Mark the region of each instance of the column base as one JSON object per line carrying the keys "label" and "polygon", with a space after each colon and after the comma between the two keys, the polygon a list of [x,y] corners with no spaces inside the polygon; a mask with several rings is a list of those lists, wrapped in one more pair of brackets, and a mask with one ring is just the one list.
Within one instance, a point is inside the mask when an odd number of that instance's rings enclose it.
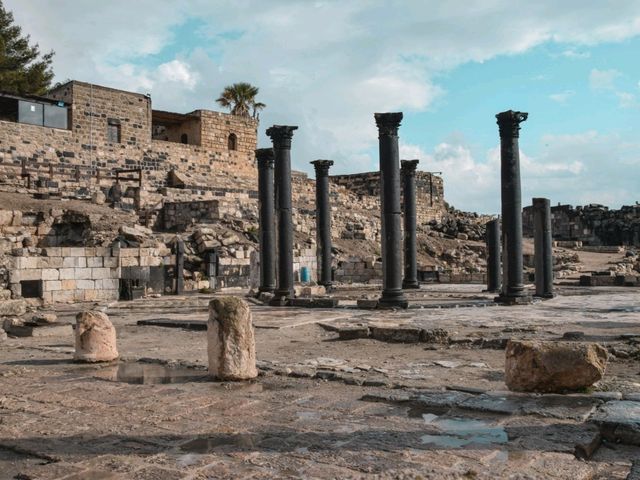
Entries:
{"label": "column base", "polygon": [[289,298],[286,296],[282,296],[276,295],[269,301],[268,305],[270,306],[281,307],[288,306],[289,302]]}
{"label": "column base", "polygon": [[405,298],[402,290],[395,292],[397,291],[387,292],[383,291],[381,297],[378,301],[377,308],[380,309],[385,309],[400,308],[404,309],[408,308],[408,300]]}
{"label": "column base", "polygon": [[538,298],[547,299],[551,299],[556,297],[558,295],[554,293],[545,293],[539,294],[535,293],[534,296],[534,297]]}
{"label": "column base", "polygon": [[415,281],[403,281],[402,288],[405,289],[418,289],[420,288],[420,284],[417,280]]}
{"label": "column base", "polygon": [[502,294],[494,298],[495,302],[500,304],[512,306],[513,305],[528,305],[533,303],[533,297],[529,295],[514,296],[502,295]]}
{"label": "column base", "polygon": [[270,287],[266,286],[268,287],[260,287],[258,288],[258,292],[263,293],[274,293],[275,291],[275,287]]}

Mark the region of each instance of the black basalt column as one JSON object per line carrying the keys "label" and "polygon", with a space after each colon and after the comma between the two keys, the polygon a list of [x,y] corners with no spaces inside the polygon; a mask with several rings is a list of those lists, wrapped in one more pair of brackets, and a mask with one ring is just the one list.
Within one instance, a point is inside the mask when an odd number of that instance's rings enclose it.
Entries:
{"label": "black basalt column", "polygon": [[401,222],[400,177],[398,139],[398,129],[404,114],[399,113],[376,113],[375,118],[379,133],[380,179],[382,237],[383,291],[378,303],[379,308],[390,308],[394,307],[407,308],[408,304],[402,289],[402,241]]}
{"label": "black basalt column", "polygon": [[401,173],[403,188],[404,239],[404,277],[402,285],[403,289],[419,289],[420,285],[417,278],[417,245],[416,230],[417,226],[416,211],[416,185],[415,181],[416,169],[419,160],[401,160]]}
{"label": "black basalt column", "polygon": [[545,198],[533,198],[534,245],[535,286],[536,286],[535,296],[545,298],[554,298],[553,283],[553,265],[552,242],[551,219],[550,200]]}
{"label": "black basalt column", "polygon": [[293,132],[298,126],[285,126],[275,125],[266,130],[266,134],[272,139],[275,161],[276,210],[278,229],[278,260],[277,285],[271,305],[286,305],[286,299],[294,296],[293,255],[293,232],[292,209],[291,172],[291,159],[290,154]]}
{"label": "black basalt column", "polygon": [[260,237],[260,282],[259,291],[274,293],[276,286],[276,255],[275,214],[274,171],[274,155],[273,148],[264,148],[255,151],[258,166],[258,177],[259,199],[260,211],[259,209]]}
{"label": "black basalt column", "polygon": [[317,233],[318,238],[317,247],[318,251],[319,279],[318,283],[328,289],[332,287],[332,247],[331,224],[331,211],[329,193],[329,169],[335,163],[330,160],[317,160],[310,163],[314,165],[316,177],[316,211]]}
{"label": "black basalt column", "polygon": [[501,294],[496,300],[506,304],[525,303],[528,299],[523,283],[522,225],[521,185],[520,174],[519,147],[519,137],[520,123],[527,119],[528,113],[509,110],[496,115],[501,141],[501,192],[502,214],[502,240],[504,252],[503,273],[503,286]]}
{"label": "black basalt column", "polygon": [[486,227],[487,264],[487,291],[496,293],[500,292],[501,286],[501,272],[500,249],[500,221],[497,219],[487,222]]}
{"label": "black basalt column", "polygon": [[176,262],[174,274],[175,276],[175,294],[180,295],[184,292],[184,264],[185,246],[184,241],[180,238],[178,238],[175,245],[176,246],[175,253]]}

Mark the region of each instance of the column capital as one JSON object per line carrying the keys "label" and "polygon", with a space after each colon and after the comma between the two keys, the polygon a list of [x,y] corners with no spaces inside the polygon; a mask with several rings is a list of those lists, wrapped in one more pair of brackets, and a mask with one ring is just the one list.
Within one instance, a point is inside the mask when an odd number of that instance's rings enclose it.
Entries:
{"label": "column capital", "polygon": [[299,128],[296,126],[274,125],[267,129],[266,133],[271,139],[276,149],[291,149],[291,142],[294,130]]}
{"label": "column capital", "polygon": [[417,158],[412,160],[401,160],[401,176],[415,176],[417,166],[419,162]]}
{"label": "column capital", "polygon": [[499,127],[500,137],[510,137],[515,138],[519,137],[520,123],[527,120],[528,116],[528,113],[510,110],[499,113],[496,116]]}
{"label": "column capital", "polygon": [[255,150],[255,154],[259,170],[260,169],[265,169],[274,168],[274,153],[273,148],[263,148]]}
{"label": "column capital", "polygon": [[316,176],[327,176],[329,172],[329,168],[335,163],[331,160],[325,160],[321,159],[310,162],[315,167]]}
{"label": "column capital", "polygon": [[399,127],[403,116],[403,112],[394,112],[392,113],[375,113],[374,116],[379,132],[379,136],[397,136]]}

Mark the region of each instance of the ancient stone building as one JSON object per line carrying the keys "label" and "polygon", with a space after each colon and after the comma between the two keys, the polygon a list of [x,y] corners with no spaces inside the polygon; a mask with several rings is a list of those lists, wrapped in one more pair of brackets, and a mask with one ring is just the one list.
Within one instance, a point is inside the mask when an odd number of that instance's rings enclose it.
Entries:
{"label": "ancient stone building", "polygon": [[[66,110],[68,120],[65,128],[56,128],[32,118],[1,116],[0,125],[0,174],[6,179],[17,179],[29,175],[32,179],[45,178],[56,185],[77,184],[79,178],[86,187],[108,186],[112,183],[117,169],[142,169],[144,187],[171,186],[172,179],[181,178],[179,187],[184,188],[191,184],[201,186],[209,184],[206,179],[222,171],[232,176],[252,178],[257,174],[254,165],[254,151],[256,147],[257,123],[254,119],[205,110],[183,114],[153,110],[149,96],[76,81],[72,81],[52,91],[48,98],[14,99],[20,108],[46,112],[46,107]],[[174,170],[177,176],[168,175]]]}

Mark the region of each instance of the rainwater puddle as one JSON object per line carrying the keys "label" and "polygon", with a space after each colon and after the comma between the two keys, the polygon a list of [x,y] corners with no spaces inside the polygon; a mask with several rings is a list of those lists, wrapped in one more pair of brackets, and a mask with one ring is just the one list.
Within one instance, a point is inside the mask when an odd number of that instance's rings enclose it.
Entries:
{"label": "rainwater puddle", "polygon": [[423,444],[429,444],[444,448],[460,448],[470,445],[480,445],[503,444],[508,442],[508,437],[506,431],[501,427],[494,426],[485,421],[472,419],[449,417],[440,417],[437,415],[429,413],[421,415],[426,424],[436,429],[439,433],[427,434],[420,437]]}
{"label": "rainwater puddle", "polygon": [[618,307],[610,308],[609,311],[612,312],[636,313],[640,313],[640,306],[620,306]]}
{"label": "rainwater puddle", "polygon": [[104,368],[95,374],[95,377],[105,380],[116,382],[122,382],[132,384],[170,384],[183,383],[209,380],[206,371],[181,367],[168,367],[163,365],[139,363],[124,363],[110,367]]}

